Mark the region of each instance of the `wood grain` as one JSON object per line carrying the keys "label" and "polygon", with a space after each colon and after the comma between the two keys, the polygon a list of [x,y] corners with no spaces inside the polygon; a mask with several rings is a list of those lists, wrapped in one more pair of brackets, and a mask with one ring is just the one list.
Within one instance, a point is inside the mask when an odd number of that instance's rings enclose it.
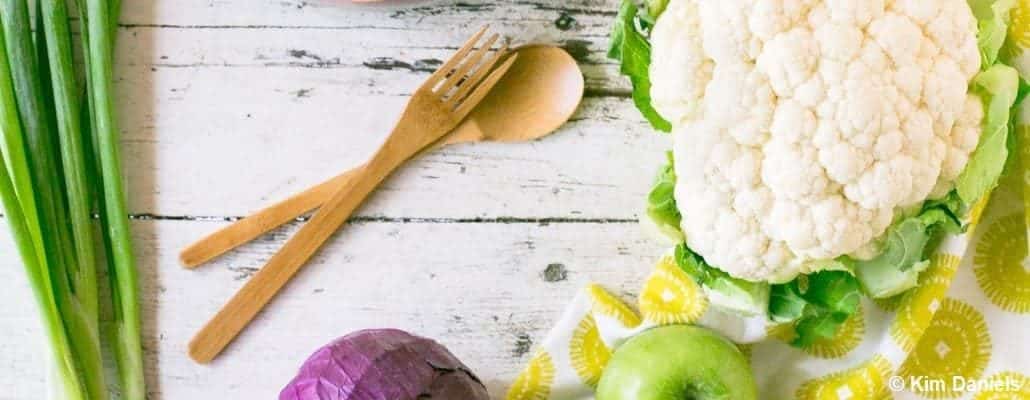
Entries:
{"label": "wood grain", "polygon": [[[129,169],[132,212],[165,215],[243,216],[286,194],[300,191],[366,159],[382,140],[390,125],[375,116],[374,109],[398,113],[407,92],[429,72],[359,67],[344,69],[252,65],[235,67],[195,66],[127,65],[120,69],[119,94],[134,112],[121,114],[126,157],[135,168]],[[467,214],[439,202],[420,202],[417,197],[437,195],[438,180],[458,179],[454,195],[465,198],[473,216],[496,215],[531,217],[542,215],[574,215],[584,218],[624,217],[635,209],[662,157],[654,156],[669,147],[663,137],[649,130],[627,98],[592,95],[593,87],[573,121],[557,134],[527,145],[460,146],[426,157],[386,183],[387,190],[411,193],[405,196],[376,197],[358,214],[364,216],[389,214],[400,217],[471,217]],[[495,195],[514,186],[521,188],[502,204]],[[174,42],[195,43],[203,39],[191,36]],[[504,180],[495,179],[497,169],[508,173]],[[393,58],[411,64],[415,60],[398,55]],[[440,48],[435,54],[443,58],[449,50]],[[223,168],[227,164],[241,165],[243,169]],[[265,36],[247,45],[265,42]],[[593,168],[598,163],[606,163],[606,168]],[[382,51],[408,52],[405,48]],[[328,35],[317,40],[332,41]]]}
{"label": "wood grain", "polygon": [[[376,326],[395,326],[439,339],[478,372],[498,398],[567,301],[589,280],[631,295],[662,248],[642,235],[634,222],[669,139],[648,129],[628,97],[628,84],[603,56],[617,0],[428,1],[405,7],[327,7],[312,0],[125,0],[115,70],[123,151],[142,285],[149,400],[178,399],[272,398],[314,348],[352,330]],[[296,223],[243,247],[202,270],[187,271],[177,267],[177,251],[196,238],[289,193],[295,193],[364,161],[383,139],[390,123],[372,115],[372,109],[396,115],[411,89],[464,40],[463,33],[482,24],[524,42],[557,43],[570,50],[584,71],[588,94],[574,120],[557,133],[536,143],[459,145],[421,158],[390,178],[353,218],[350,227],[285,288],[285,292],[225,356],[210,366],[197,366],[185,356],[188,337],[280,246]],[[44,392],[45,362],[36,313],[5,226],[0,226],[0,301],[10,306],[0,308],[0,400],[32,399]],[[463,198],[458,208],[450,200]]]}
{"label": "wood grain", "polygon": [[[281,297],[213,365],[197,365],[186,356],[186,342],[202,323],[263,264],[300,225],[290,225],[199,270],[189,271],[178,267],[177,250],[218,223],[197,221],[135,220],[133,226],[140,269],[145,333],[144,338],[149,400],[272,398],[293,375],[303,360],[317,347],[352,330],[371,327],[398,327],[439,339],[483,378],[495,398],[499,398],[545,332],[579,289],[590,282],[599,282],[630,300],[663,248],[642,235],[638,226],[631,223],[442,223],[355,222],[341,232],[313,262],[289,284]],[[0,308],[0,355],[0,381],[6,388],[0,399],[33,399],[43,392],[44,350],[29,287],[15,258],[0,256],[0,302],[14,306]],[[0,221],[0,255],[14,252],[5,224]]]}

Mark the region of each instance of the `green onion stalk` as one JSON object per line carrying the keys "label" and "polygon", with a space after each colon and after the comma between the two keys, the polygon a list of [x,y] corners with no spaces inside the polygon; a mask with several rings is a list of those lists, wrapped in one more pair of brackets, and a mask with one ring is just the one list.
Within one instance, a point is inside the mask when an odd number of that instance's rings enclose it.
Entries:
{"label": "green onion stalk", "polygon": [[117,123],[113,101],[113,74],[114,44],[112,27],[117,21],[117,0],[85,0],[87,43],[86,53],[90,63],[87,73],[88,98],[93,105],[93,129],[96,157],[99,168],[102,194],[101,199],[106,234],[110,241],[110,266],[108,273],[111,280],[113,305],[115,321],[113,332],[115,357],[118,363],[119,377],[125,398],[142,399],[145,395],[141,338],[141,320],[138,307],[137,274],[121,172]]}
{"label": "green onion stalk", "polygon": [[37,212],[29,178],[21,127],[15,104],[15,99],[5,41],[0,39],[0,130],[3,136],[3,161],[0,165],[0,200],[3,204],[7,221],[23,264],[39,310],[47,341],[52,351],[52,366],[58,382],[54,382],[54,394],[62,398],[72,400],[86,399],[82,383],[61,314],[58,308],[43,245],[42,233],[36,216]]}
{"label": "green onion stalk", "polygon": [[[65,400],[107,400],[110,389],[105,379],[101,339],[108,336],[117,366],[120,391],[124,399],[145,399],[145,392],[136,270],[120,166],[112,74],[114,38],[117,32],[118,0],[81,0],[77,6],[83,29],[79,37],[86,71],[77,75],[67,2],[60,0],[35,0],[35,32],[31,23],[29,0],[1,0],[0,5],[0,156],[0,200],[34,295],[51,352],[55,380],[53,393]],[[113,324],[108,335],[101,335],[101,298],[110,298]],[[98,280],[100,265],[105,265],[111,292],[102,297]],[[100,215],[100,229],[96,230],[95,212]],[[103,245],[97,248],[97,231]],[[84,84],[76,78],[85,75]]]}
{"label": "green onion stalk", "polygon": [[[92,291],[87,301],[93,316],[98,314],[99,306],[96,291],[96,256],[92,217],[93,201],[87,175],[90,171],[87,163],[86,148],[83,143],[84,135],[81,124],[80,97],[74,69],[71,35],[68,22],[69,14],[65,0],[40,0],[42,26],[45,33],[46,53],[50,62],[50,72],[62,164],[66,166],[74,165],[78,168],[64,168],[65,193],[69,206],[70,225],[81,270],[90,273],[86,279],[92,279]],[[87,388],[92,398],[99,399],[106,398],[106,386],[104,381],[102,358],[100,354],[99,318],[93,318],[89,330],[90,352],[86,357]]]}
{"label": "green onion stalk", "polygon": [[30,191],[37,205],[37,215],[33,222],[38,223],[42,239],[41,245],[47,268],[40,274],[49,274],[52,294],[69,340],[70,354],[63,357],[71,359],[89,398],[106,398],[98,328],[99,323],[96,271],[92,252],[87,260],[76,253],[72,232],[64,225],[69,219],[69,207],[75,207],[74,202],[68,202],[62,190],[64,166],[60,165],[55,157],[58,150],[55,133],[56,116],[54,112],[53,99],[47,89],[49,67],[36,57],[46,54],[36,47],[46,40],[42,35],[34,43],[29,21],[28,3],[24,1],[5,1],[0,8],[0,20],[3,24],[8,60],[17,61],[10,64],[10,76],[13,81],[15,100],[28,154],[28,173],[31,183]]}

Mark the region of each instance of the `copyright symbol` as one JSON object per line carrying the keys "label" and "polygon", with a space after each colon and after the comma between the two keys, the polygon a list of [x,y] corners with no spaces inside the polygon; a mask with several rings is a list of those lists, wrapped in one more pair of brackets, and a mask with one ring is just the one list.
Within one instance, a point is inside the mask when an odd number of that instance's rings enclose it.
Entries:
{"label": "copyright symbol", "polygon": [[904,390],[905,386],[905,381],[903,377],[899,376],[893,376],[888,379],[888,386],[891,391],[898,392]]}

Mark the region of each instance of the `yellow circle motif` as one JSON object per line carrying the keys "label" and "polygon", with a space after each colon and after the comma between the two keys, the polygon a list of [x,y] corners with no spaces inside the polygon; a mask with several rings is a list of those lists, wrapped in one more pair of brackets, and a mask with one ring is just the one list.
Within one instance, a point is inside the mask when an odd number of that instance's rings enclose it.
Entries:
{"label": "yellow circle motif", "polygon": [[1010,34],[1014,41],[1020,46],[1024,48],[1030,48],[1030,0],[1020,0],[1018,4],[1011,14]]}
{"label": "yellow circle motif", "polygon": [[856,313],[851,316],[842,324],[833,338],[817,340],[809,346],[801,349],[806,353],[815,357],[827,359],[831,359],[843,357],[856,348],[861,343],[865,333],[865,317],[863,311],[860,306]]}
{"label": "yellow circle motif", "polygon": [[872,302],[879,308],[884,311],[891,312],[896,311],[900,307],[901,301],[904,297],[906,293],[902,293],[891,297],[881,298],[871,298]]}
{"label": "yellow circle motif", "polygon": [[569,354],[572,367],[585,384],[592,387],[596,387],[602,372],[611,356],[611,351],[601,338],[595,321],[592,315],[587,314],[579,323],[573,333],[569,345]]}
{"label": "yellow circle motif", "polygon": [[1030,378],[1017,372],[1007,371],[993,375],[985,380],[993,385],[977,395],[973,400],[1030,400]]}
{"label": "yellow circle motif", "polygon": [[968,381],[978,379],[983,372],[990,358],[991,342],[983,316],[971,306],[957,300],[946,298],[916,347],[901,366],[899,370],[899,376],[908,377],[907,381],[912,382],[917,379],[946,382],[942,385],[911,386],[910,389],[932,399],[953,398],[963,394],[951,382],[957,377],[963,377]]}
{"label": "yellow circle motif", "polygon": [[896,316],[889,329],[890,335],[903,350],[910,352],[917,344],[936,313],[940,308],[948,288],[948,282],[940,280],[934,280],[924,283],[904,295],[899,304]]}
{"label": "yellow circle motif", "polygon": [[977,245],[973,261],[973,271],[979,285],[993,304],[1007,311],[1026,314],[1030,311],[1030,272],[1024,264],[1027,259],[1027,235],[1022,214],[1013,214],[997,220],[988,227]]}
{"label": "yellow circle motif", "polygon": [[641,322],[640,317],[623,302],[612,295],[596,284],[590,284],[587,289],[591,299],[592,307],[592,312],[607,316],[616,319],[625,326],[630,328],[638,326]]}
{"label": "yellow circle motif", "polygon": [[513,383],[506,396],[506,400],[547,400],[550,395],[551,388],[553,384],[555,373],[555,368],[552,360],[550,356],[546,351],[540,350],[535,354],[526,367],[520,374]]}
{"label": "yellow circle motif", "polygon": [[766,326],[766,336],[777,339],[783,342],[790,342],[797,338],[793,323],[779,323],[777,324],[771,324]]}
{"label": "yellow circle motif", "polygon": [[639,298],[640,309],[646,319],[659,324],[691,323],[699,319],[707,308],[707,299],[700,286],[690,277],[678,267],[670,255],[662,258],[646,282]]}
{"label": "yellow circle motif", "polygon": [[939,279],[951,281],[957,271],[958,267],[961,262],[961,258],[954,255],[942,253],[935,253],[930,258],[930,266],[920,274],[920,279],[931,280]]}
{"label": "yellow circle motif", "polygon": [[872,359],[852,369],[831,374],[805,382],[797,390],[795,397],[800,400],[844,400],[848,399],[877,400],[891,399],[891,394],[885,382],[891,374],[891,366],[885,358],[876,354]]}

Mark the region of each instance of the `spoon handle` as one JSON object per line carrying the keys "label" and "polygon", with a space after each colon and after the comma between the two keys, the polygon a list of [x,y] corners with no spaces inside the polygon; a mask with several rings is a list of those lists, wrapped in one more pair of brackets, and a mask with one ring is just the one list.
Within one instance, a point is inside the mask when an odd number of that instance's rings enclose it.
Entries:
{"label": "spoon handle", "polygon": [[[295,220],[306,213],[318,208],[336,192],[352,185],[354,177],[364,165],[360,165],[354,168],[258,211],[244,218],[234,222],[194,242],[180,252],[180,261],[185,268],[193,269],[282,225]],[[483,134],[474,120],[470,118],[464,121],[460,126],[424,151],[428,152],[450,144],[471,142],[483,139]]]}
{"label": "spoon handle", "polygon": [[319,207],[335,192],[351,185],[354,177],[365,165],[361,165],[314,186],[230,224],[198,240],[180,252],[180,261],[185,268],[192,269],[254,239]]}

